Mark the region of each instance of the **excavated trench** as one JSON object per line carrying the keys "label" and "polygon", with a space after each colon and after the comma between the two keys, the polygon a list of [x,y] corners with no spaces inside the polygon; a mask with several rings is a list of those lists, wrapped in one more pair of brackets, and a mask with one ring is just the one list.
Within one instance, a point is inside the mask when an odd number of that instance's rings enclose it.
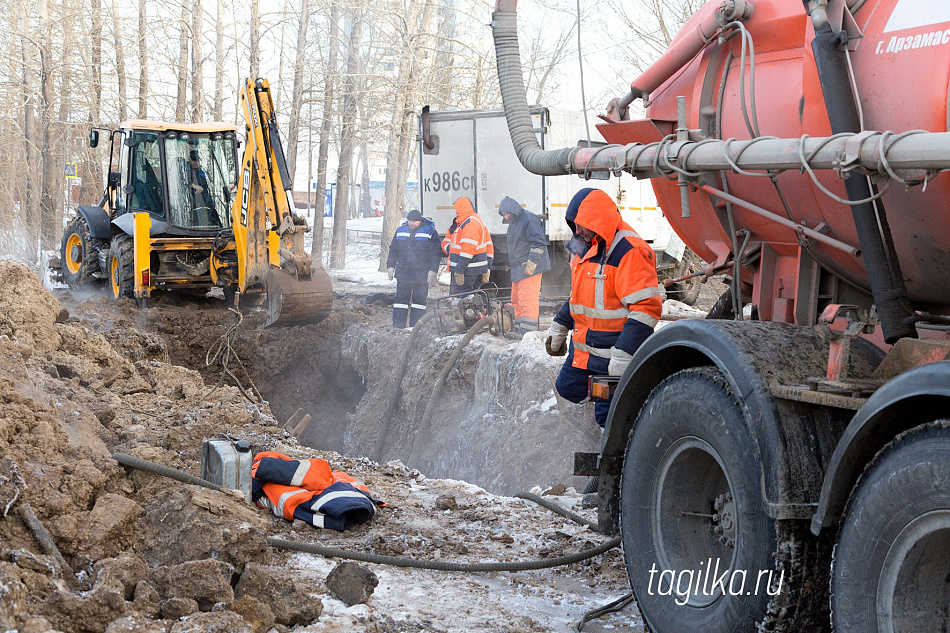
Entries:
{"label": "excavated trench", "polygon": [[[468,343],[438,394],[431,389],[462,336],[440,336],[434,320],[423,328],[414,347],[400,385],[400,396],[387,424],[385,419],[410,333],[387,331],[391,308],[383,304],[365,304],[362,296],[337,296],[332,314],[319,325],[261,330],[262,311],[247,310],[231,347],[247,372],[246,376],[234,359],[228,365],[247,391],[255,386],[280,421],[289,419],[299,407],[313,419],[299,440],[310,447],[381,461],[399,460],[431,477],[465,480],[502,495],[537,486],[567,485],[582,488],[586,480],[571,476],[573,451],[598,451],[601,435],[588,408],[555,398],[553,384],[562,360],[545,355],[540,331],[518,342],[483,333]],[[200,371],[209,386],[216,384],[223,374],[220,364],[205,365],[208,351],[235,321],[235,315],[222,308],[221,299],[164,295],[153,301],[150,310],[140,313],[130,305],[124,310],[140,330],[153,331],[163,339],[171,362]],[[434,398],[430,418],[423,428],[423,413]]]}

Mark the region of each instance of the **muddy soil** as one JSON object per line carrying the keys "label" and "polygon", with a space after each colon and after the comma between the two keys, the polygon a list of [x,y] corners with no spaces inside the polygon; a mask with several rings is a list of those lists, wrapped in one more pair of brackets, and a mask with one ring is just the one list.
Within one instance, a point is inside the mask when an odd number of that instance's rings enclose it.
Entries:
{"label": "muddy soil", "polygon": [[[327,576],[342,561],[268,548],[268,535],[379,554],[471,562],[543,558],[579,551],[604,541],[604,537],[527,502],[495,495],[466,482],[432,479],[386,454],[382,464],[365,458],[344,457],[328,449],[374,440],[356,433],[347,438],[347,421],[362,412],[365,391],[375,379],[362,376],[360,362],[341,341],[358,339],[357,331],[381,329],[389,311],[339,296],[334,314],[321,325],[280,331],[259,331],[256,312],[249,312],[232,343],[229,369],[239,379],[223,378],[221,363],[205,365],[206,355],[236,321],[219,298],[158,297],[147,311],[97,295],[77,298],[66,292],[49,293],[30,270],[10,262],[0,262],[0,628],[22,632],[219,631],[568,631],[578,616],[628,591],[621,553],[615,550],[577,565],[543,572],[461,574],[368,565],[379,581],[366,604],[346,605],[327,590]],[[374,495],[388,503],[371,522],[342,534],[287,522],[226,495],[121,466],[109,456],[116,451],[199,476],[201,442],[224,432],[250,442],[253,451],[274,450],[299,458],[322,457],[369,485]],[[325,427],[326,444],[319,450],[299,444],[280,424],[300,406],[316,415],[308,433]],[[28,505],[49,532],[62,557],[41,549],[22,516]],[[611,626],[621,630],[642,630],[634,608],[587,627]],[[424,354],[442,355],[451,344],[433,335],[420,349]],[[555,499],[580,511],[578,494],[561,486]],[[504,383],[504,376],[474,377],[481,390]],[[473,359],[462,358],[459,376],[477,373]],[[370,336],[390,358],[399,351]],[[489,355],[495,343],[483,342],[472,347]],[[449,397],[463,383],[449,381]],[[255,389],[268,399],[255,403]]]}

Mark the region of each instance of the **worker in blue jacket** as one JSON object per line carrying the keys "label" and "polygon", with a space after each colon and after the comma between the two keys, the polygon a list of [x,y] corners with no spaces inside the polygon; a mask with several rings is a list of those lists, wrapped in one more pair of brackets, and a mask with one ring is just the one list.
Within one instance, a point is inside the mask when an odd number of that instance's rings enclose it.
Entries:
{"label": "worker in blue jacket", "polygon": [[439,235],[430,219],[423,217],[419,210],[412,209],[407,215],[407,220],[398,227],[390,246],[387,264],[389,280],[395,278],[397,282],[395,302],[393,306],[393,328],[405,328],[408,320],[408,326],[413,327],[426,310],[428,286],[436,284],[439,262],[443,255]]}

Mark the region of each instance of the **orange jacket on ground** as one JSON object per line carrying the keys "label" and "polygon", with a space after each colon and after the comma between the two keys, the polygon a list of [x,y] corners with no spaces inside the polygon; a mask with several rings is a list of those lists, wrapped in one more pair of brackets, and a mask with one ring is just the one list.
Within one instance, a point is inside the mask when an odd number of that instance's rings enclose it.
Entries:
{"label": "orange jacket on ground", "polygon": [[354,525],[366,522],[375,515],[377,505],[385,505],[372,498],[367,487],[342,471],[332,471],[328,461],[320,459],[295,460],[276,452],[263,452],[255,455],[252,466],[252,498],[256,504],[289,521],[302,520],[317,527],[324,527],[342,531]]}
{"label": "orange jacket on ground", "polygon": [[442,248],[449,259],[449,273],[482,274],[490,270],[494,254],[493,244],[489,232],[481,218],[475,211],[471,200],[466,197],[461,197],[455,201],[456,219],[442,241]]}
{"label": "orange jacket on ground", "polygon": [[574,197],[565,217],[573,231],[579,225],[596,233],[587,252],[571,258],[572,277],[571,294],[556,316],[555,321],[573,331],[569,361],[575,367],[606,375],[612,346],[632,355],[654,328],[662,313],[662,302],[658,285],[655,254],[650,246],[625,223],[610,196],[601,190],[587,188]]}

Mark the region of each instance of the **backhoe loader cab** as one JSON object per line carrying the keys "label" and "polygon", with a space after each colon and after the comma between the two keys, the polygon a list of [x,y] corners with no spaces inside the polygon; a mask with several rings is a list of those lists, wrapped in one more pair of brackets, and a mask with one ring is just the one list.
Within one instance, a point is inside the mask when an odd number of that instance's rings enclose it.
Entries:
{"label": "backhoe loader cab", "polygon": [[[98,206],[81,206],[65,228],[61,248],[61,276],[71,287],[104,278],[114,297],[134,297],[144,306],[153,290],[220,287],[230,303],[239,291],[243,306],[267,303],[268,316],[264,326],[317,323],[328,315],[332,306],[332,289],[328,275],[320,268],[314,269],[304,246],[304,234],[310,230],[305,218],[296,216],[288,200],[290,177],[279,172],[286,171],[268,81],[247,79],[240,96],[249,139],[241,161],[237,154],[237,127],[226,123],[179,124],[140,120],[126,121],[110,133],[110,170],[106,190]],[[99,132],[90,132],[90,146],[99,145]]]}

